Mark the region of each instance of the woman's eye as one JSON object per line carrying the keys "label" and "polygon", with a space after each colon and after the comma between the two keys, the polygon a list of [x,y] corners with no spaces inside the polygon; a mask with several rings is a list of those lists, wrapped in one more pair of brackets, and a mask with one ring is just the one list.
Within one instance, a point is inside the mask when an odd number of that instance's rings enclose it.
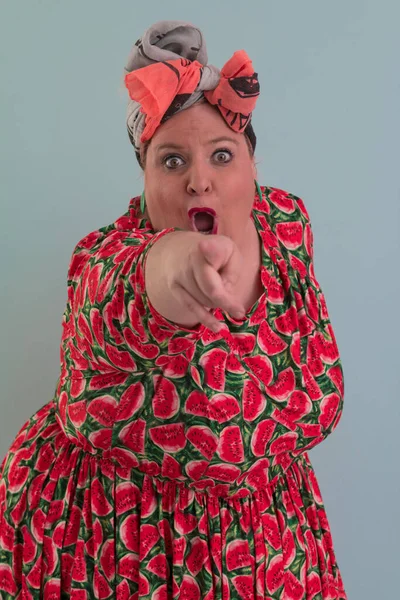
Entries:
{"label": "woman's eye", "polygon": [[167,156],[163,161],[164,165],[168,168],[173,169],[181,165],[182,161],[182,159],[178,156]]}
{"label": "woman's eye", "polygon": [[220,163],[224,163],[228,162],[232,159],[233,155],[231,151],[227,150],[219,150],[214,153],[215,160]]}

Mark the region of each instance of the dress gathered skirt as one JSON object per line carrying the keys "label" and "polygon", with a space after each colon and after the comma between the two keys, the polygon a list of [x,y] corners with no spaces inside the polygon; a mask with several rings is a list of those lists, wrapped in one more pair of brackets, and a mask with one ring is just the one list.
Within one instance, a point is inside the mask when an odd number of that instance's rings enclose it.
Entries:
{"label": "dress gathered skirt", "polygon": [[277,188],[262,187],[263,201],[254,198],[252,217],[261,240],[261,276],[264,292],[240,321],[217,308],[214,313],[224,326],[218,334],[201,325],[187,329],[161,316],[147,298],[144,275],[147,252],[160,237],[177,229],[153,230],[151,223],[140,215],[138,196],[132,199],[127,212],[112,224],[87,235],[74,249],[68,271],[68,299],[63,318],[59,376],[54,397],[23,424],[0,466],[0,596],[2,600],[27,599],[208,600],[347,600],[334,549],[324,503],[308,453],[334,430],[342,415],[344,390],[341,362],[324,295],[314,274],[312,229],[307,211],[301,198]]}

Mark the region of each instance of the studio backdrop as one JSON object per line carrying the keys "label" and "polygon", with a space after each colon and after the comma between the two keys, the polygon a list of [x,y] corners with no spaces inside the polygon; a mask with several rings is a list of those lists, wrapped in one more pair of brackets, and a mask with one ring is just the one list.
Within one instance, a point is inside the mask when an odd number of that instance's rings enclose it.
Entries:
{"label": "studio backdrop", "polygon": [[131,47],[141,33],[155,20],[185,20],[200,26],[206,37],[210,63],[221,67],[235,50],[243,48],[251,57],[259,77],[261,93],[253,120],[257,138],[257,166],[259,183],[287,190],[304,199],[314,231],[315,273],[323,288],[341,354],[345,379],[344,412],[336,432],[310,453],[319,481],[347,594],[350,600],[384,600],[398,597],[399,522],[398,507],[400,494],[399,451],[399,197],[399,108],[400,4],[394,0],[339,0],[333,3],[316,0],[275,2],[263,0],[209,2],[106,0],[22,0],[2,3],[0,31],[1,231],[1,334],[0,461],[23,423],[54,395],[59,369],[59,351],[62,316],[67,298],[67,269],[74,245],[88,233],[112,222],[127,210],[130,198],[143,192],[143,179],[126,132],[125,117],[127,95],[123,85],[123,68]]}

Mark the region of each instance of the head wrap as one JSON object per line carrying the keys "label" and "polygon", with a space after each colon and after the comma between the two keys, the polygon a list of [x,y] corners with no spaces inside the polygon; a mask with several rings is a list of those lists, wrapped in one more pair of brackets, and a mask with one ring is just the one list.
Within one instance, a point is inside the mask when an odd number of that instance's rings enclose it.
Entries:
{"label": "head wrap", "polygon": [[204,98],[211,104],[216,105],[228,125],[237,132],[243,132],[247,135],[254,150],[256,139],[251,123],[251,117],[259,92],[259,84],[250,59],[244,50],[236,51],[220,71],[217,67],[207,64],[208,60],[206,47],[201,31],[189,23],[178,21],[161,21],[148,28],[131,50],[125,69],[125,82],[130,98],[127,111],[127,125],[128,133],[140,164],[140,148],[146,141],[150,140],[159,125],[175,114],[193,105]]}

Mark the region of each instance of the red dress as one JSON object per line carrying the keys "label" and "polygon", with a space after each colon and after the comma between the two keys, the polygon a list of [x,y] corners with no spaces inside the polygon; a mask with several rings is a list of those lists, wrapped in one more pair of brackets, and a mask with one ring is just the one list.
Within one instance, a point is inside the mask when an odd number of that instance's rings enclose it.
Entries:
{"label": "red dress", "polygon": [[301,199],[282,190],[265,186],[262,203],[255,197],[252,217],[262,241],[261,277],[265,291],[239,322],[217,308],[214,313],[225,326],[218,335],[203,326],[183,328],[162,317],[150,303],[145,290],[144,269],[147,252],[155,241],[174,228],[154,233],[150,222],[139,218],[139,198],[132,199],[127,213],[112,224],[86,236],[74,249],[68,273],[68,300],[63,320],[60,376],[54,397],[23,426],[2,463],[0,485],[0,593],[2,600],[39,598],[83,600],[112,597],[121,600],[280,599],[295,600],[346,599],[321,494],[307,451],[324,440],[339,422],[343,405],[343,371],[324,296],[313,271],[313,242],[309,217]]}

